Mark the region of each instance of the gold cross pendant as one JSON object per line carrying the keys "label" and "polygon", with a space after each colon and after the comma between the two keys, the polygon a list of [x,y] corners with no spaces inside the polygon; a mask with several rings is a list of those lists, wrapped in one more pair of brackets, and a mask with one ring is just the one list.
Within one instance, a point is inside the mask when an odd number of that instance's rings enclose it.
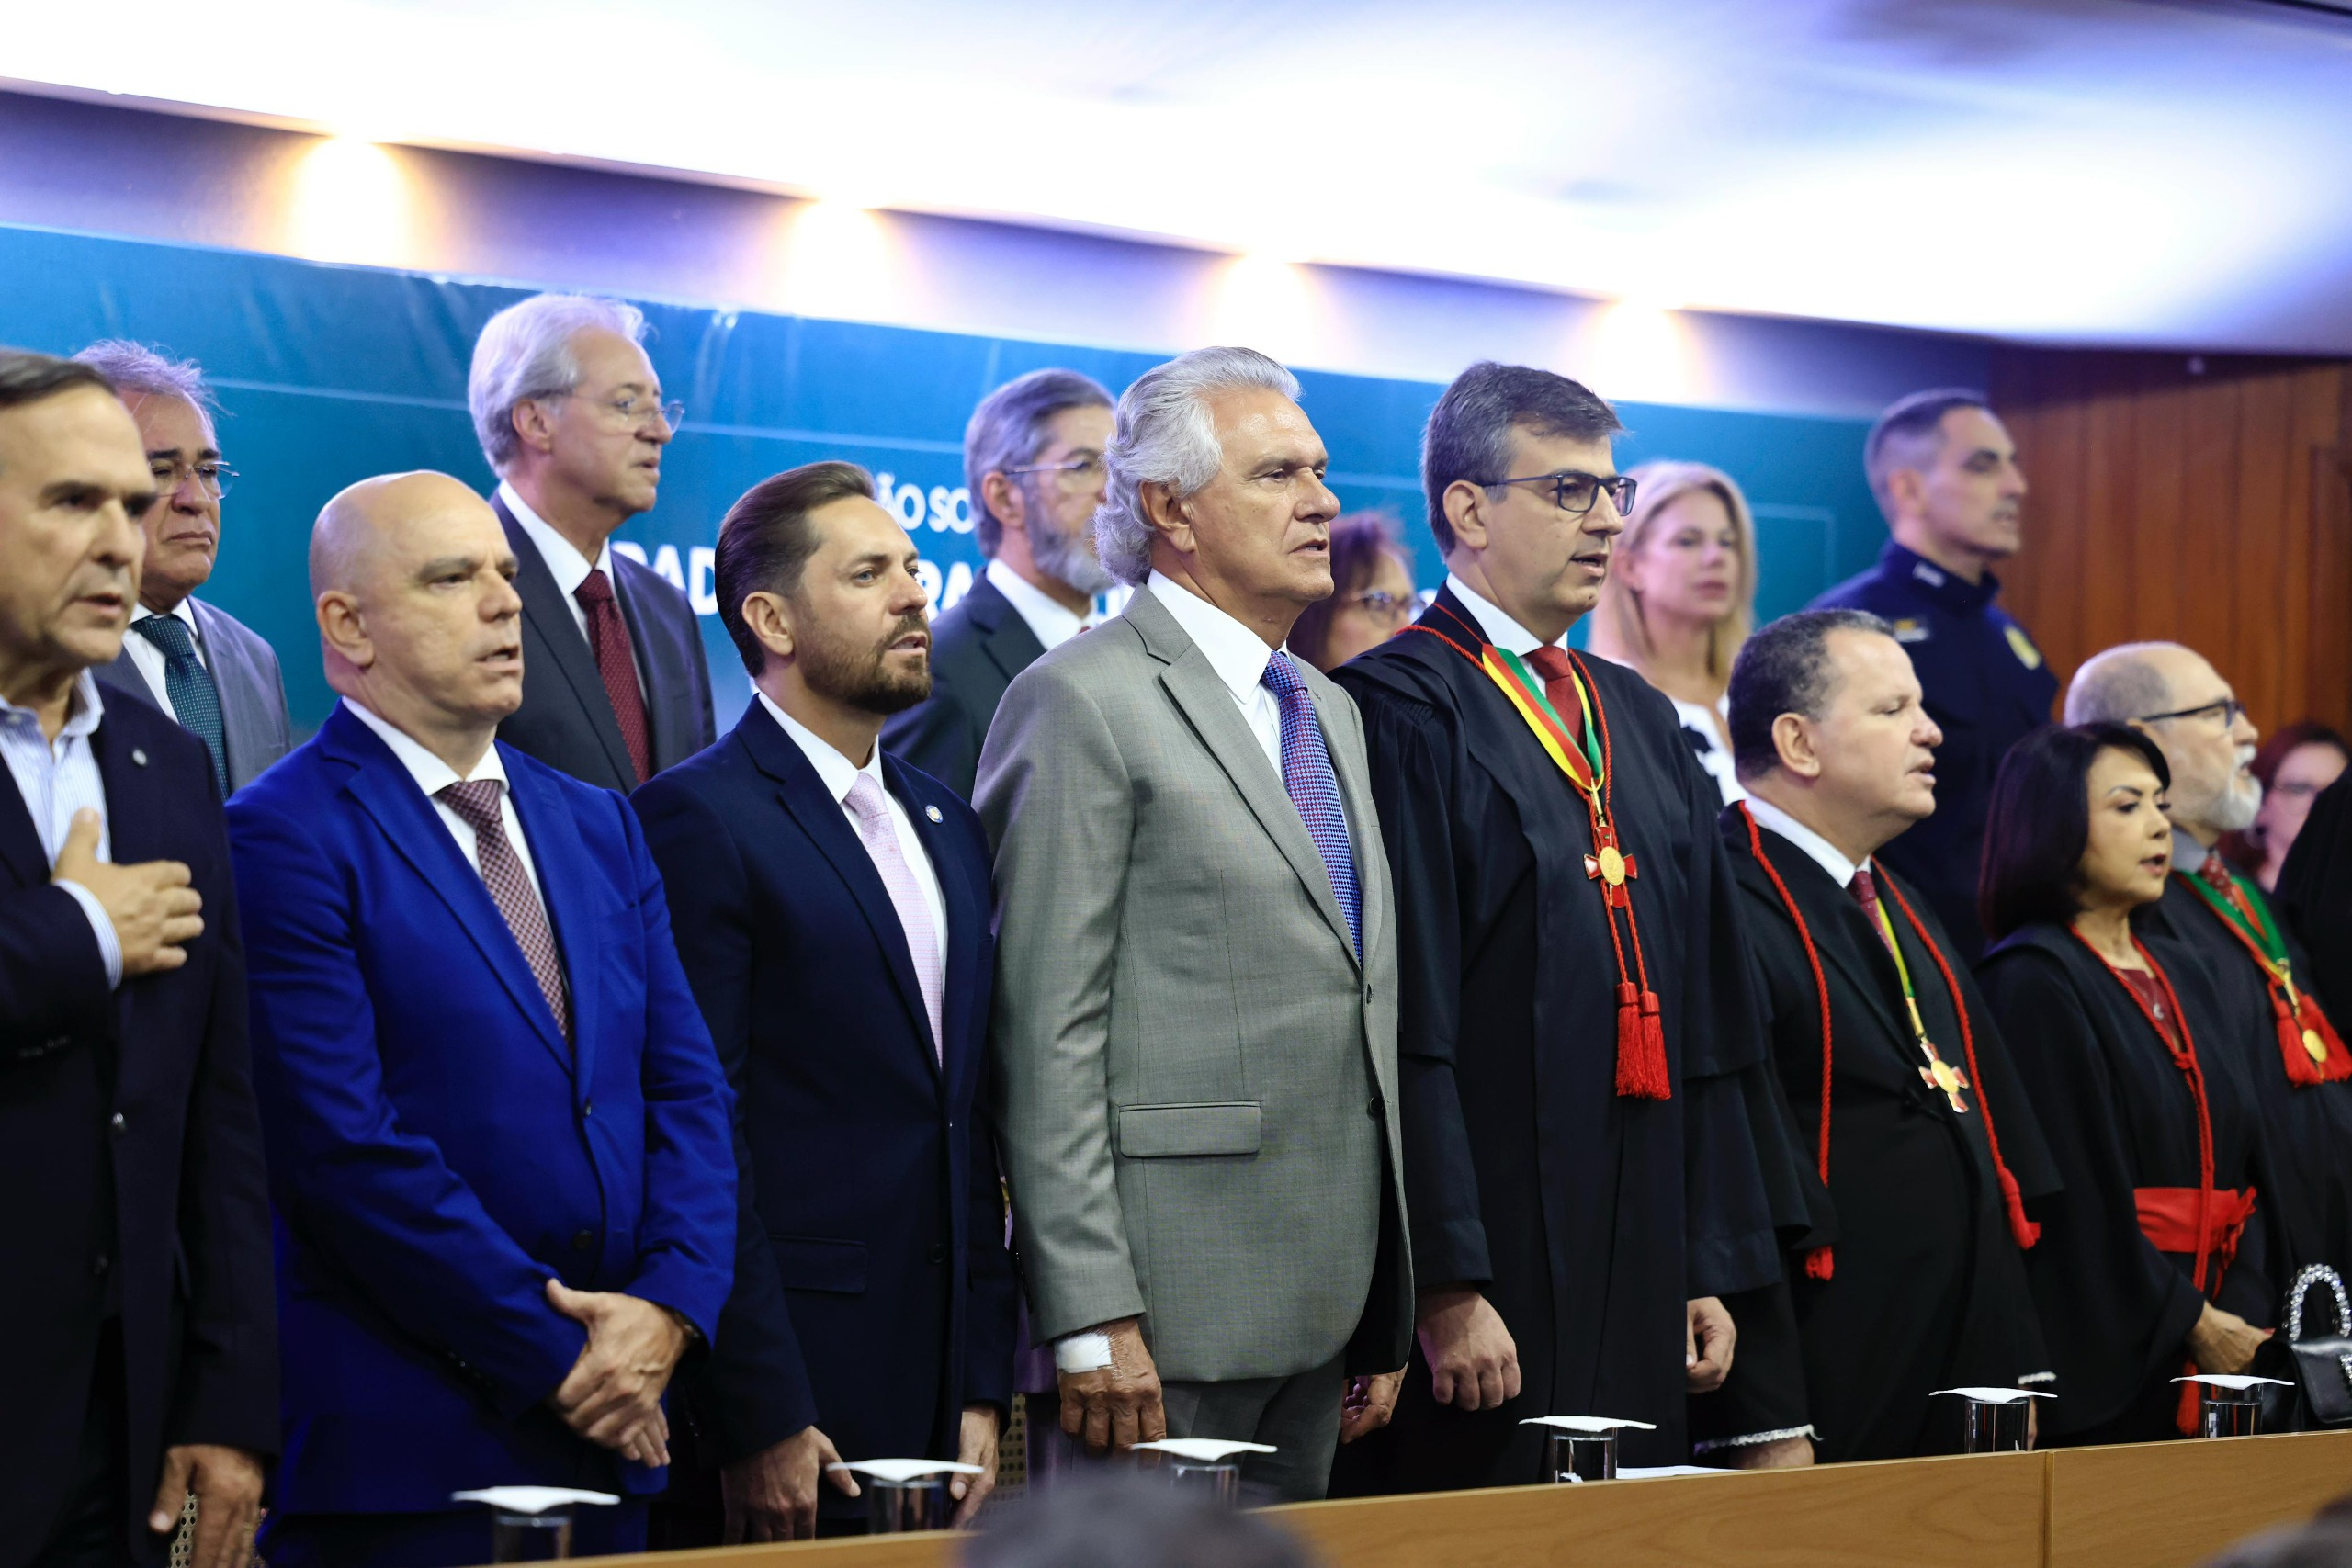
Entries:
{"label": "gold cross pendant", "polygon": [[1928,1055],[1929,1064],[1917,1068],[1924,1082],[1944,1093],[1951,1109],[1957,1113],[1965,1113],[1968,1108],[1961,1091],[1971,1087],[1963,1075],[1940,1058],[1930,1043],[1922,1038],[1920,1043]]}
{"label": "gold cross pendant", "polygon": [[1610,906],[1622,908],[1629,906],[1631,897],[1625,883],[1639,876],[1633,858],[1623,853],[1616,843],[1613,829],[1605,825],[1597,852],[1584,855],[1584,863],[1588,877],[1603,883],[1605,900]]}

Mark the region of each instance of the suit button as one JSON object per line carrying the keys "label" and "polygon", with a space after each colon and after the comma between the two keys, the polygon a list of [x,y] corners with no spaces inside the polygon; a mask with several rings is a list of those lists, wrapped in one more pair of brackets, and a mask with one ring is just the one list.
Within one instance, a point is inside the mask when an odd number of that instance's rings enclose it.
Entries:
{"label": "suit button", "polygon": [[1367,1108],[1367,1116],[1376,1121],[1385,1119],[1385,1100],[1382,1096],[1376,1095],[1369,1101]]}
{"label": "suit button", "polygon": [[1368,982],[1363,988],[1363,1001],[1366,1006],[1372,1005],[1374,998],[1374,987]]}
{"label": "suit button", "polygon": [[929,1263],[938,1265],[945,1263],[948,1257],[949,1249],[945,1243],[933,1244],[927,1255]]}
{"label": "suit button", "polygon": [[593,1117],[593,1100],[583,1102],[582,1112],[582,1117]]}
{"label": "suit button", "polygon": [[127,1122],[125,1116],[119,1111],[111,1116],[109,1123],[110,1132],[118,1135],[122,1134],[127,1129]]}
{"label": "suit button", "polygon": [[61,1034],[45,1040],[40,1048],[42,1053],[52,1053],[65,1048],[71,1042],[70,1035]]}
{"label": "suit button", "polygon": [[576,1233],[572,1238],[571,1244],[575,1251],[586,1252],[592,1249],[594,1245],[595,1238],[593,1232],[584,1229]]}
{"label": "suit button", "polygon": [[94,1277],[102,1278],[107,1274],[111,1266],[111,1259],[106,1255],[102,1253],[96,1256],[93,1261],[92,1270]]}

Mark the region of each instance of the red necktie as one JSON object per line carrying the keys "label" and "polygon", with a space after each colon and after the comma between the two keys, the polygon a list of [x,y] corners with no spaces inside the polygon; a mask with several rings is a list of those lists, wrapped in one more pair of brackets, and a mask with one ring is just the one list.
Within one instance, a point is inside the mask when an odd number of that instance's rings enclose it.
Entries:
{"label": "red necktie", "polygon": [[649,728],[625,626],[612,584],[601,569],[593,569],[574,592],[585,614],[591,649],[639,784],[651,775]]}
{"label": "red necktie", "polygon": [[1524,656],[1524,660],[1545,682],[1545,696],[1571,739],[1581,742],[1584,729],[1583,705],[1566,653],[1558,646],[1547,645],[1539,647]]}
{"label": "red necktie", "polygon": [[2233,883],[2229,868],[2217,851],[2210,850],[2199,867],[2198,874],[2217,891],[2228,898],[2233,895]]}
{"label": "red necktie", "polygon": [[569,1040],[571,1031],[567,982],[545,907],[524,868],[506,832],[500,806],[503,784],[497,778],[454,783],[443,787],[436,795],[471,827],[475,835],[480,874],[540,987],[561,1033]]}
{"label": "red necktie", "polygon": [[1879,897],[1872,873],[1866,867],[1858,867],[1848,889],[1862,908],[1883,944],[1892,947],[1887,926],[1883,920]]}

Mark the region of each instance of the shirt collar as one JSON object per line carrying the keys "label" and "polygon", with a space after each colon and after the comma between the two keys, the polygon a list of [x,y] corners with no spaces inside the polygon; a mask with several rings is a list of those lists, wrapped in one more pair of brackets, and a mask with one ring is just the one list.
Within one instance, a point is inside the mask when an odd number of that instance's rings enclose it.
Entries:
{"label": "shirt collar", "polygon": [[1171,615],[1244,708],[1253,702],[1273,652],[1258,634],[1226,612],[1155,570],[1147,581],[1148,588]]}
{"label": "shirt collar", "polygon": [[985,577],[1012,604],[1047,651],[1074,637],[1089,624],[1087,617],[1075,614],[1031,583],[1001,559],[990,559],[985,570]]}
{"label": "shirt collar", "polygon": [[1997,577],[1987,570],[1976,583],[1968,582],[1890,538],[1882,550],[1882,568],[1887,577],[1908,584],[1933,601],[1959,613],[1974,613],[1993,602],[2002,587]]}
{"label": "shirt collar", "polygon": [[609,541],[601,546],[595,560],[592,562],[528,504],[511,484],[502,479],[497,492],[539,552],[561,592],[568,598],[572,597],[593,570],[603,570],[609,582],[614,575]]}
{"label": "shirt collar", "polygon": [[[98,683],[90,669],[85,668],[76,674],[71,689],[67,718],[60,728],[56,744],[72,739],[85,739],[95,731],[103,718],[104,707]],[[32,709],[21,707],[0,696],[0,714],[14,722],[21,716],[38,725],[38,716]]]}
{"label": "shirt collar", "polygon": [[887,795],[887,784],[880,767],[881,749],[878,741],[862,768],[772,700],[765,692],[755,689],[756,700],[808,757],[835,804],[843,804],[861,773],[871,776]]}
{"label": "shirt collar", "polygon": [[2177,827],[2173,829],[2171,861],[2173,868],[2193,875],[2198,874],[2211,851],[2198,842],[2192,835]]}
{"label": "shirt collar", "polygon": [[469,775],[459,775],[441,758],[380,716],[347,695],[342,698],[342,705],[382,739],[428,800],[436,797],[440,791],[456,783],[493,779],[505,785],[508,777],[494,739]]}
{"label": "shirt collar", "polygon": [[1506,652],[1521,657],[1546,644],[1534,635],[1504,611],[1466,585],[1458,576],[1449,572],[1445,585],[1477,622],[1486,641]]}
{"label": "shirt collar", "polygon": [[1758,827],[1777,833],[1808,855],[1843,888],[1849,886],[1859,870],[1865,869],[1871,864],[1867,857],[1858,865],[1820,834],[1761,796],[1751,794],[1747,804]]}

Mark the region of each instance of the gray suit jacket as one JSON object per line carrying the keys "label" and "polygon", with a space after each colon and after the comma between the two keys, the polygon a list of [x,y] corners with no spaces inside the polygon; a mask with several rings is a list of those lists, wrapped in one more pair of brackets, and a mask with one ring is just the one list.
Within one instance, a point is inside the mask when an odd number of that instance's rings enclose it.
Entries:
{"label": "gray suit jacket", "polygon": [[1413,1316],[1398,1156],[1396,926],[1359,715],[1349,696],[1303,666],[1343,795],[1361,891],[1364,959],[1359,964],[1321,858],[1275,770],[1210,663],[1147,588],[1121,616],[1046,655],[1011,683],[981,756],[976,803],[995,846],[1000,922],[996,1032],[1002,1092],[1001,1139],[1035,1337],[1041,1341],[1138,1313],[1163,1378],[1216,1381],[1298,1374],[1347,1351],[1352,1371],[1391,1371],[1406,1363]]}
{"label": "gray suit jacket", "polygon": [[[232,792],[242,788],[291,749],[290,723],[279,660],[268,642],[229,615],[198,598],[188,601],[196,620],[205,659],[216,682],[222,712],[226,765]],[[95,672],[113,691],[119,691],[164,710],[129,652],[128,639],[141,634],[126,633],[126,648],[116,660]]]}
{"label": "gray suit jacket", "polygon": [[946,784],[967,801],[973,796],[978,759],[996,710],[1012,681],[1044,654],[1044,649],[1020,612],[983,573],[955,607],[933,623],[932,695],[924,702],[887,719],[882,734],[883,749]]}

